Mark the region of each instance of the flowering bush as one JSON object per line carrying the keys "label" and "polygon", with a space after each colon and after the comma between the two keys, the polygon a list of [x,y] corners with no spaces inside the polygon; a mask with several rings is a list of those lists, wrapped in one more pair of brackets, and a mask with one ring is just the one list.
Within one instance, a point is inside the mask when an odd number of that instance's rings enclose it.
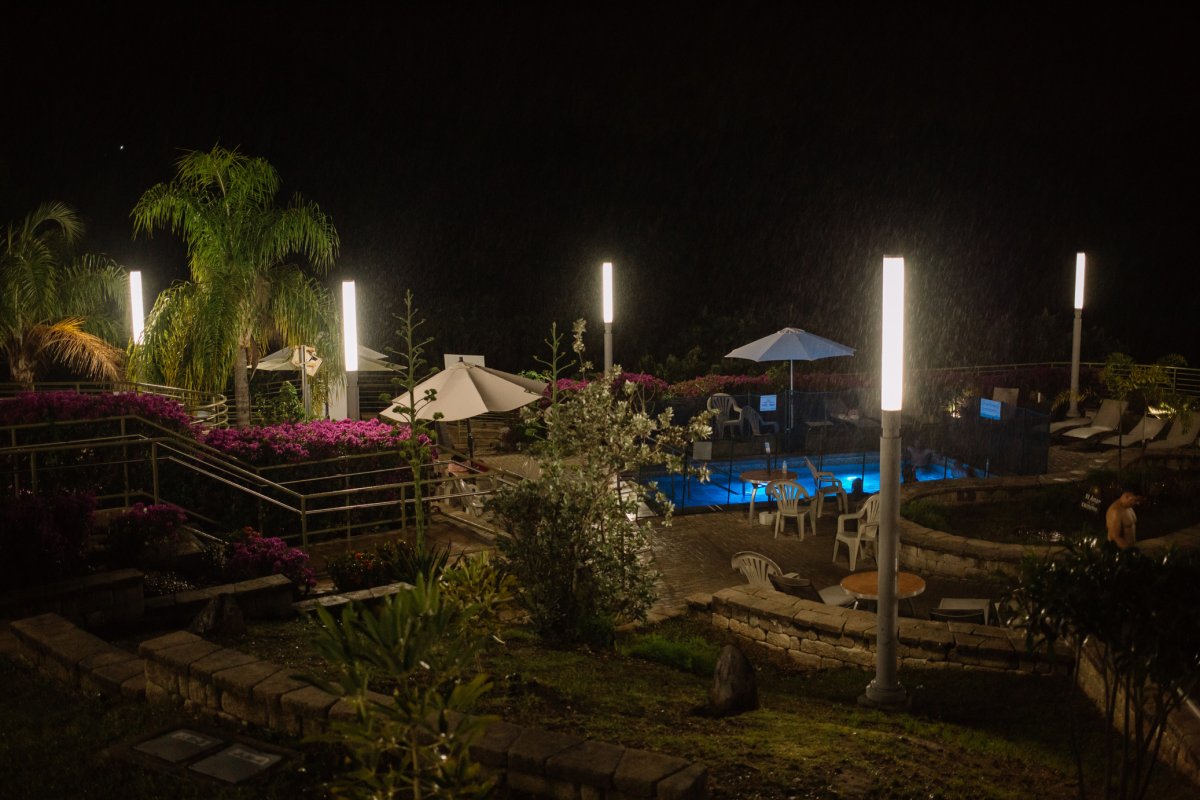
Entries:
{"label": "flowering bush", "polygon": [[290,579],[297,587],[306,592],[316,585],[315,573],[309,566],[309,555],[302,550],[288,546],[282,539],[275,537],[264,537],[258,532],[250,528],[244,528],[230,545],[226,567],[228,577],[234,580],[245,580],[279,573]]}
{"label": "flowering bush", "polygon": [[140,502],[111,520],[107,529],[107,548],[110,567],[135,565],[139,563],[148,547],[163,543],[174,537],[177,531],[187,520],[186,514],[179,508],[170,504],[146,505]]}
{"label": "flowering bush", "polygon": [[5,587],[16,587],[60,579],[81,572],[83,564],[82,548],[84,540],[92,531],[95,500],[90,494],[61,492],[5,498],[0,506],[0,578]]}
{"label": "flowering bush", "polygon": [[772,384],[771,375],[722,375],[710,374],[670,385],[668,389],[670,395],[681,398],[690,399],[705,397],[714,393],[725,392],[735,394],[751,392],[760,393],[770,391]]}
{"label": "flowering bush", "polygon": [[[317,420],[312,422],[288,423],[268,426],[220,429],[210,429],[202,434],[201,440],[204,444],[247,462],[259,466],[295,463],[353,454],[368,453],[394,449],[411,438],[411,431],[407,425],[392,425],[376,420],[363,421],[341,420]],[[431,446],[431,440],[423,433],[417,439],[425,447]]]}
{"label": "flowering bush", "polygon": [[72,420],[91,419],[136,415],[188,436],[194,436],[196,427],[183,406],[175,400],[157,395],[126,392],[89,394],[69,391],[23,393],[16,397],[0,400],[0,425],[19,425]]}
{"label": "flowering bush", "polygon": [[378,551],[356,551],[335,556],[327,564],[328,571],[336,589],[341,592],[355,591],[389,583],[392,579],[390,566]]}
{"label": "flowering bush", "polygon": [[616,376],[613,382],[614,395],[623,397],[625,384],[634,384],[642,393],[647,400],[663,396],[670,386],[663,380],[647,373],[628,373],[622,372]]}

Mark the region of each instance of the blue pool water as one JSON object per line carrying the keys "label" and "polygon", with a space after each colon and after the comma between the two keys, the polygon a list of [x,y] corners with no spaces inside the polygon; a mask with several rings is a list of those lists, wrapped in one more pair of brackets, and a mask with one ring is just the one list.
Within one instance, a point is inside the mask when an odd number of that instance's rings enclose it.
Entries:
{"label": "blue pool water", "polygon": [[[659,489],[671,499],[676,508],[687,508],[743,504],[750,503],[752,485],[739,480],[740,473],[768,467],[767,459],[761,458],[714,461],[709,462],[710,478],[706,484],[693,477],[645,473],[642,478],[643,483],[657,482]],[[879,490],[879,455],[877,451],[864,453],[847,453],[828,455],[813,461],[818,470],[831,472],[841,480],[847,492],[851,491],[854,480],[862,479],[864,493],[873,494]],[[918,481],[925,481],[964,477],[966,472],[958,463],[950,462],[915,468]],[[797,482],[812,492],[812,480],[802,458],[788,460],[788,470],[798,475]],[[766,486],[759,486],[754,495],[756,504],[766,500]],[[772,468],[779,469],[783,459],[775,458],[771,461]]]}

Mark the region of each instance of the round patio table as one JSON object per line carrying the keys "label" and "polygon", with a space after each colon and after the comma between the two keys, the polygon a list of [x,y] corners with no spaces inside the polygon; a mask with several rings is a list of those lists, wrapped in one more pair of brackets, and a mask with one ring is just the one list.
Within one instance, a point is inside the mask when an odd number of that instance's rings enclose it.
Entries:
{"label": "round patio table", "polygon": [[752,484],[752,490],[749,511],[749,520],[752,524],[754,520],[754,512],[755,496],[758,486],[778,481],[792,481],[797,477],[797,473],[778,469],[773,470],[763,469],[756,469],[740,473],[738,477],[741,482]]}
{"label": "round patio table", "polygon": [[[864,571],[850,574],[841,580],[840,584],[844,590],[856,598],[856,603],[861,600],[878,601],[879,571]],[[904,600],[908,602],[909,613],[915,615],[912,603],[912,598],[919,595],[925,591],[926,585],[924,579],[914,573],[904,572],[897,572],[897,600]]]}

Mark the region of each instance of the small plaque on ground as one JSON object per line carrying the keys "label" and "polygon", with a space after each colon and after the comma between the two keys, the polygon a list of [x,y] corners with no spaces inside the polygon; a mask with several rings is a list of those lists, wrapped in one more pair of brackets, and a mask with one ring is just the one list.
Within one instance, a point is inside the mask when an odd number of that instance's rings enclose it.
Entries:
{"label": "small plaque on ground", "polygon": [[239,783],[261,775],[282,760],[283,756],[259,750],[240,744],[235,744],[213,755],[196,762],[189,767],[190,770],[233,784]]}
{"label": "small plaque on ground", "polygon": [[224,740],[188,729],[179,729],[136,745],[133,749],[174,764],[194,757],[219,745],[224,744]]}

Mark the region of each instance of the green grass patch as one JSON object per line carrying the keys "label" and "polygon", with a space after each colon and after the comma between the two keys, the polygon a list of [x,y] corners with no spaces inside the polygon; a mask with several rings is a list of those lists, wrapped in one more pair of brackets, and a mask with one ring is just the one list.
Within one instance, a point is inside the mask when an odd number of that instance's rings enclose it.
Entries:
{"label": "green grass patch", "polygon": [[701,636],[685,634],[670,638],[660,633],[637,634],[628,640],[618,643],[618,651],[624,655],[657,663],[682,671],[705,677],[713,675],[720,650],[716,645]]}

